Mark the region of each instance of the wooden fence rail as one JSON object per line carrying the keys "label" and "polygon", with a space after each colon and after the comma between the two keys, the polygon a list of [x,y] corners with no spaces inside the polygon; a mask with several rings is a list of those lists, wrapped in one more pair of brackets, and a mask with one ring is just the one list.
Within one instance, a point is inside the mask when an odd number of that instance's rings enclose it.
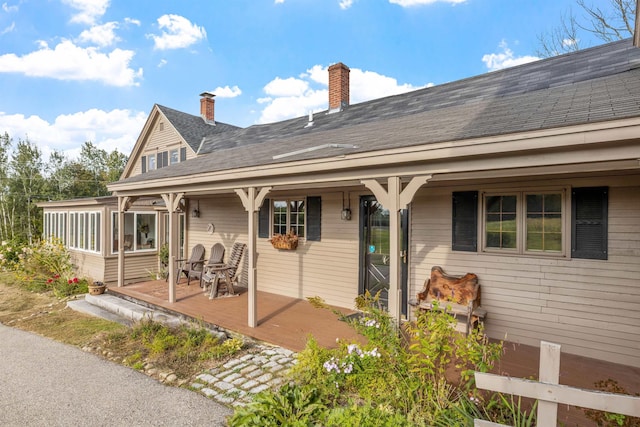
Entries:
{"label": "wooden fence rail", "polygon": [[[477,388],[531,398],[538,400],[537,425],[541,427],[555,427],[557,423],[557,412],[558,404],[565,404],[636,417],[640,417],[640,397],[580,389],[559,384],[560,352],[560,345],[541,341],[540,351],[539,381],[513,378],[492,374],[476,372],[475,379]],[[481,420],[474,420],[475,427],[499,426],[500,424],[493,423]]]}

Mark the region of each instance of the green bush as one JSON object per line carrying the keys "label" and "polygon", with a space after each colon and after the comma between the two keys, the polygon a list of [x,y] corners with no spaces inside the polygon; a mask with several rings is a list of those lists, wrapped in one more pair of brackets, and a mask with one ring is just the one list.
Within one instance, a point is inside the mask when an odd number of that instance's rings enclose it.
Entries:
{"label": "green bush", "polygon": [[[511,420],[532,421],[533,414],[520,411],[520,406],[498,395],[486,401],[482,400],[474,386],[472,372],[477,371],[488,372],[502,354],[502,343],[490,343],[481,326],[468,335],[458,333],[455,329],[456,319],[449,314],[436,310],[420,314],[415,323],[406,323],[403,329],[398,328],[395,322],[380,306],[379,297],[365,294],[355,301],[362,314],[358,319],[347,319],[340,312],[334,311],[366,338],[366,344],[354,342],[340,342],[337,349],[321,348],[314,339],[310,338],[305,349],[298,354],[297,363],[290,371],[290,379],[293,385],[282,391],[262,394],[258,409],[237,410],[235,421],[251,422],[245,425],[268,425],[283,412],[290,414],[299,413],[307,400],[296,399],[296,411],[283,409],[285,401],[291,403],[291,399],[283,399],[295,386],[314,391],[314,418],[305,420],[306,424],[280,424],[287,425],[359,426],[394,426],[473,425],[473,419],[507,418],[505,414],[514,414]],[[320,298],[311,298],[311,302],[315,307],[329,308]]]}

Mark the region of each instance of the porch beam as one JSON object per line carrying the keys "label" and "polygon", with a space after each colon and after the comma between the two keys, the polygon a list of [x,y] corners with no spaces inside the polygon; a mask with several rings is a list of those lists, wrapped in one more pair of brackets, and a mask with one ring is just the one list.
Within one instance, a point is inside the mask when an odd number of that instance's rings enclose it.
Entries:
{"label": "porch beam", "polygon": [[389,312],[399,325],[402,311],[401,306],[402,297],[401,280],[400,250],[401,246],[401,230],[400,211],[407,208],[419,188],[431,179],[431,175],[423,175],[413,177],[403,190],[401,180],[399,176],[391,176],[387,178],[387,190],[385,190],[377,180],[361,180],[362,184],[372,191],[377,200],[383,207],[389,211],[389,240],[390,244],[389,249],[389,281],[388,302]]}
{"label": "porch beam", "polygon": [[258,212],[267,194],[271,191],[272,187],[268,186],[262,188],[258,191],[256,187],[248,187],[246,190],[242,188],[233,189],[241,200],[245,209],[248,214],[248,230],[247,245],[248,267],[248,327],[257,327],[257,271],[256,262],[257,258],[256,243],[258,216]]}

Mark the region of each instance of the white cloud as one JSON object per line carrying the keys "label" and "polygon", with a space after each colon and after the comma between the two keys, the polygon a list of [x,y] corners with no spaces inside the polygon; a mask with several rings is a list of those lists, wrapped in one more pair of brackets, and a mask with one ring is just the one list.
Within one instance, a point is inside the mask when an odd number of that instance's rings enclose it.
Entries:
{"label": "white cloud", "polygon": [[275,0],[275,2],[273,3],[278,4],[283,4],[285,0]]}
{"label": "white cloud", "polygon": [[126,24],[130,24],[134,25],[139,26],[141,25],[141,21],[137,19],[127,17],[127,18],[124,19],[124,21]]}
{"label": "white cloud", "polygon": [[562,45],[565,47],[571,47],[578,44],[579,40],[579,39],[572,38],[562,39]]}
{"label": "white cloud", "polygon": [[344,10],[350,8],[353,4],[354,0],[340,0],[339,3],[340,8]]}
{"label": "white cloud", "polygon": [[162,31],[161,35],[150,34],[149,36],[154,40],[154,48],[161,50],[183,48],[187,47],[205,38],[207,33],[204,28],[191,23],[188,19],[177,15],[169,14],[161,16],[157,21],[159,29],[167,31]]}
{"label": "white cloud", "polygon": [[79,39],[82,42],[95,44],[102,47],[111,45],[120,40],[116,35],[114,31],[118,28],[118,22],[109,22],[104,24],[94,26],[87,30],[85,30],[80,34]]}
{"label": "white cloud", "polygon": [[15,28],[15,22],[12,22],[12,23],[1,31],[0,30],[0,35],[3,35],[12,32]]}
{"label": "white cloud", "polygon": [[168,62],[166,59],[161,59],[157,66],[159,68],[161,68],[165,66]]}
{"label": "white cloud", "polygon": [[124,154],[129,155],[135,143],[137,137],[146,120],[146,113],[117,109],[110,111],[92,109],[87,111],[66,115],[59,115],[52,124],[36,115],[27,117],[21,114],[8,115],[0,111],[0,129],[2,133],[6,132],[15,140],[27,138],[38,146],[47,157],[53,150],[64,151],[67,155],[74,157],[78,155],[80,146],[86,141],[90,141],[100,148],[110,152],[116,149]]}
{"label": "white cloud", "polygon": [[9,13],[13,12],[17,12],[19,8],[18,6],[19,5],[9,6],[6,2],[2,4],[2,8],[5,12]]}
{"label": "white cloud", "polygon": [[297,96],[301,96],[308,90],[309,86],[308,82],[291,77],[286,79],[282,79],[277,77],[267,84],[264,88],[265,93],[269,95],[278,97]]}
{"label": "white cloud", "polygon": [[[316,112],[326,110],[328,106],[328,68],[320,65],[315,65],[297,78],[288,78],[284,79],[277,77],[265,86],[264,90],[268,97],[257,99],[258,104],[266,105],[263,109],[258,122],[263,123],[273,122],[306,115],[310,111]],[[418,89],[418,87],[407,84],[398,84],[396,79],[373,72],[351,68],[350,75],[350,102],[353,104]]]}
{"label": "white cloud", "polygon": [[515,66],[539,60],[539,57],[531,56],[524,56],[516,57],[511,49],[509,48],[507,43],[503,40],[498,46],[502,49],[502,53],[492,53],[483,55],[482,60],[490,71],[492,71]]}
{"label": "white cloud", "polygon": [[115,49],[109,53],[101,53],[94,47],[80,48],[68,40],[64,40],[51,50],[46,43],[41,41],[38,50],[20,57],[14,54],[8,54],[0,55],[0,72],[7,72],[20,73],[32,77],[44,77],[62,80],[86,80],[99,81],[107,85],[116,86],[131,86],[138,85],[137,79],[142,78],[142,69],[133,70],[129,65],[135,53],[129,50]]}
{"label": "white cloud", "polygon": [[393,4],[397,4],[402,7],[408,7],[431,4],[439,2],[449,3],[454,4],[458,4],[466,2],[468,0],[389,0],[389,3]]}
{"label": "white cloud", "polygon": [[110,4],[110,0],[62,0],[62,2],[79,11],[78,13],[72,16],[71,22],[93,25],[99,18],[103,16]]}
{"label": "white cloud", "polygon": [[229,87],[228,85],[223,87],[218,87],[211,92],[220,98],[233,98],[241,95],[242,93],[241,89],[236,85],[237,86]]}

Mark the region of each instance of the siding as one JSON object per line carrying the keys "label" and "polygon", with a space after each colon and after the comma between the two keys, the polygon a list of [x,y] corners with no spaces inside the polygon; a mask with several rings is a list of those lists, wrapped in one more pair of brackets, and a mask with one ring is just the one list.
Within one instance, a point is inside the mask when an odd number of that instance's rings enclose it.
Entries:
{"label": "siding", "polygon": [[[356,214],[351,221],[341,221],[340,216],[342,208],[342,193],[325,193],[313,192],[322,197],[322,230],[321,241],[307,242],[301,241],[296,251],[277,250],[273,248],[267,239],[257,238],[257,285],[259,290],[299,298],[321,296],[329,304],[348,308],[352,308],[358,292],[358,222]],[[228,251],[226,257],[235,241],[247,243],[247,214],[238,197],[234,195],[199,200],[201,214],[199,218],[187,217],[188,240],[187,244],[189,252],[195,244],[202,243],[206,249],[205,259],[209,257],[211,246],[217,242],[223,243]],[[243,256],[241,278],[241,286],[247,286],[247,256]],[[212,235],[206,231],[209,223],[215,224],[215,231]],[[357,197],[352,195],[352,205],[357,204]],[[269,198],[278,198],[278,194],[270,194]]]}
{"label": "siding", "polygon": [[[133,283],[152,279],[152,273],[157,272],[158,257],[156,252],[150,253],[129,253],[125,254],[125,284]],[[118,259],[117,255],[105,258],[105,277],[104,282],[117,286]]]}
{"label": "siding", "polygon": [[410,294],[411,298],[420,290],[433,265],[440,265],[449,274],[476,273],[480,279],[482,304],[489,312],[485,324],[489,337],[538,346],[541,339],[561,343],[563,351],[640,367],[640,186],[640,176],[623,180],[601,178],[596,185],[609,185],[609,260],[590,260],[524,256],[507,256],[481,253],[452,252],[451,244],[451,189],[428,189],[428,185],[418,193],[412,207]]}
{"label": "siding", "polygon": [[[142,156],[146,156],[149,154],[156,154],[160,152],[182,147],[187,146],[187,160],[196,157],[195,153],[183,142],[182,138],[169,121],[164,118],[161,114],[158,119],[154,122],[148,136],[140,150],[137,154],[135,158],[130,160],[134,162],[133,167],[129,176],[135,176],[141,174],[141,162]],[[160,123],[164,123],[164,129],[160,131]]]}
{"label": "siding", "polygon": [[77,275],[83,277],[87,277],[90,282],[95,281],[105,281],[104,275],[105,271],[105,260],[101,254],[82,251],[78,251],[70,248],[69,251],[73,265]]}

